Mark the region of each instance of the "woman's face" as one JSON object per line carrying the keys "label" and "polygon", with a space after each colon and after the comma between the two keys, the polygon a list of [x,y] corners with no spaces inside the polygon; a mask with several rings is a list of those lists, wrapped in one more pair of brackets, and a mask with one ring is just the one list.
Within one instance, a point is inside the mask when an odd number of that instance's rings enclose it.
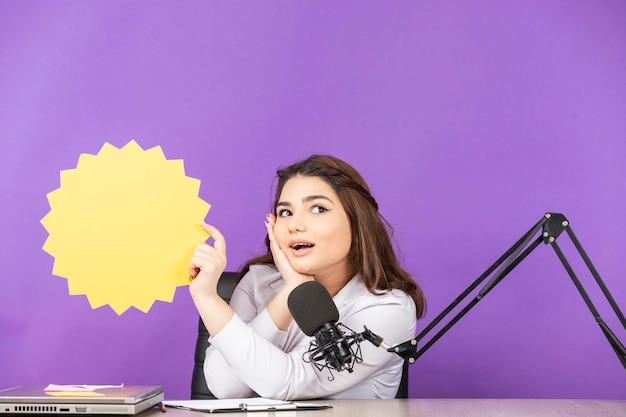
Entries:
{"label": "woman's face", "polygon": [[274,233],[276,240],[287,257],[291,265],[297,272],[314,276],[316,280],[328,285],[344,283],[350,278],[348,258],[352,239],[348,217],[337,195],[329,184],[318,177],[302,176],[295,176],[285,183],[277,203]]}

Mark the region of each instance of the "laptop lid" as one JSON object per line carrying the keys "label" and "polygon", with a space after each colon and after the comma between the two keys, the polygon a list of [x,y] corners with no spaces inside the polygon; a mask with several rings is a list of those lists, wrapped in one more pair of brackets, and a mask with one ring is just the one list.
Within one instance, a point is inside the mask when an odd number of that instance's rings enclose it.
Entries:
{"label": "laptop lid", "polygon": [[0,414],[102,414],[133,415],[160,404],[164,398],[162,386],[129,386],[100,388],[89,391],[74,392],[70,391],[45,391],[46,387],[26,386],[20,386],[11,388],[0,390]]}

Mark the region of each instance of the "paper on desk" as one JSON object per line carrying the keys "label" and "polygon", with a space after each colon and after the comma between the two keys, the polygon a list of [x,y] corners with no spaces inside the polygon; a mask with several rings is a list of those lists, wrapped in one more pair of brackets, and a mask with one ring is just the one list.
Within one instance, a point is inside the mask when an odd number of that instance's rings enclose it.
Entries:
{"label": "paper on desk", "polygon": [[57,397],[104,397],[105,395],[104,393],[93,391],[45,391],[46,395]]}
{"label": "paper on desk", "polygon": [[116,385],[89,385],[81,384],[71,385],[67,385],[49,384],[43,391],[50,392],[91,392],[97,389],[110,388],[123,388],[124,384]]}
{"label": "paper on desk", "polygon": [[64,385],[50,384],[43,390],[46,392],[90,392],[94,390],[94,389],[76,385]]}
{"label": "paper on desk", "polygon": [[104,396],[104,394],[94,391],[95,388],[92,388],[87,386],[69,385],[65,385],[49,384],[44,390],[45,394],[57,397],[82,396],[89,397],[100,396]]}
{"label": "paper on desk", "polygon": [[258,397],[250,398],[203,400],[162,401],[164,406],[212,413],[213,412],[226,412],[230,411],[234,412],[247,411],[275,410],[318,409],[330,408],[329,404],[321,404],[285,401]]}

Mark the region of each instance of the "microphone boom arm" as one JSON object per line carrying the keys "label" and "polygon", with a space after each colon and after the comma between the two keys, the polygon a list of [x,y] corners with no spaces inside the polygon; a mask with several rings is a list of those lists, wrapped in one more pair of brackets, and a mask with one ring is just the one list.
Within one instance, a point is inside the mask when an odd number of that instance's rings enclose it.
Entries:
{"label": "microphone boom arm", "polygon": [[[392,346],[386,345],[381,337],[373,333],[366,327],[362,335],[364,339],[397,355],[412,364],[422,355],[481,300],[488,293],[499,283],[542,242],[552,246],[557,255],[602,331],[626,370],[626,349],[601,317],[556,241],[563,231],[567,233],[622,325],[626,330],[626,319],[573,232],[568,221],[563,214],[555,213],[547,213],[507,251],[470,285],[447,307],[414,338],[405,342]],[[418,350],[417,345],[425,336],[447,316],[474,290],[486,279],[493,274],[493,276],[470,302],[450,320],[429,340]],[[541,233],[535,240],[530,241],[541,229]]]}

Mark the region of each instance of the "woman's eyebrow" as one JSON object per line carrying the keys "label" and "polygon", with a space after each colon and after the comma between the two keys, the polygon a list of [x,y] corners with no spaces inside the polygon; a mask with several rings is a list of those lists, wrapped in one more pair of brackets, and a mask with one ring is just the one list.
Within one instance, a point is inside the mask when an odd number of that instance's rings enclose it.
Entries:
{"label": "woman's eyebrow", "polygon": [[[313,195],[305,197],[302,200],[303,203],[307,203],[316,200],[321,199],[326,200],[332,203],[333,201],[329,198],[323,195]],[[286,206],[289,207],[293,205],[290,202],[286,201],[279,201],[276,205],[276,207],[282,206]]]}
{"label": "woman's eyebrow", "polygon": [[308,196],[302,199],[303,204],[304,203],[314,201],[312,200],[322,199],[326,200],[332,203],[332,200],[329,198],[323,195],[311,195],[313,196]]}

